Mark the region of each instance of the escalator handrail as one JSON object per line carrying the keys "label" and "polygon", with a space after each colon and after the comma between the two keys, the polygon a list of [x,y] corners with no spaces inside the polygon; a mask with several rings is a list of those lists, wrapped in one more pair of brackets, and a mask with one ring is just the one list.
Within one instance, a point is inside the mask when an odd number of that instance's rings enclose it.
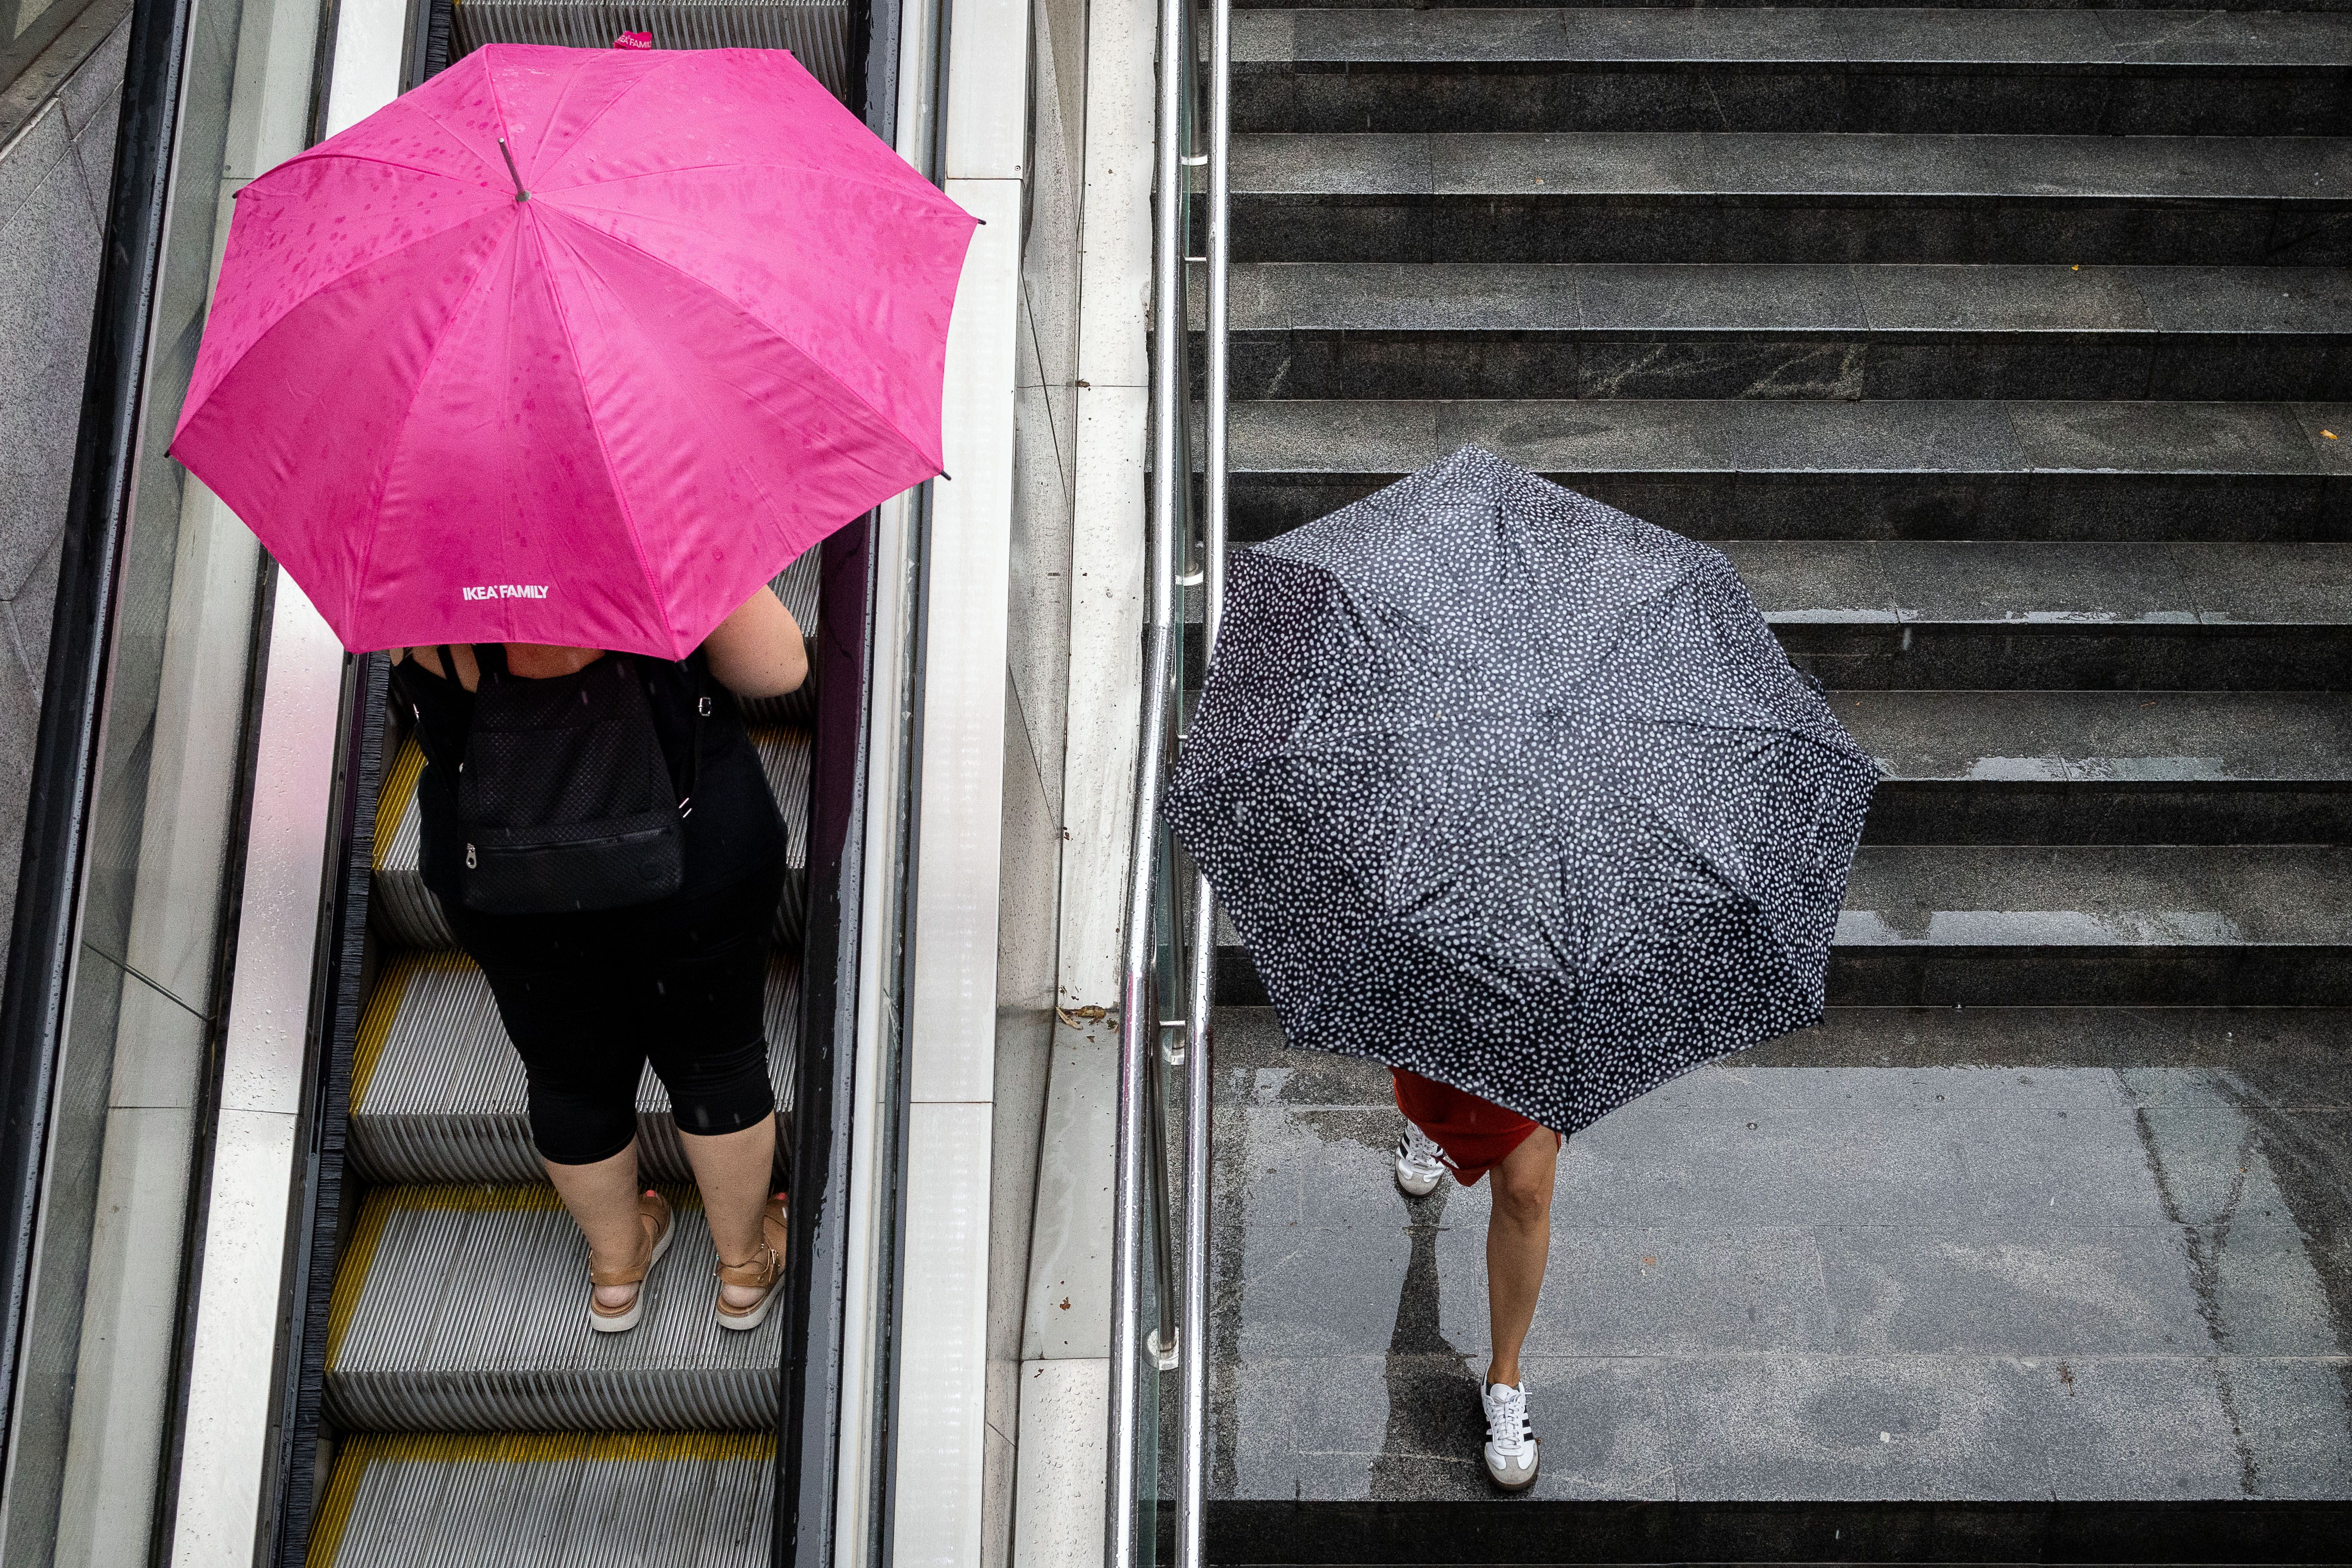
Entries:
{"label": "escalator handrail", "polygon": [[[1202,1568],[1206,1493],[1206,1327],[1212,1172],[1213,963],[1216,946],[1214,896],[1205,879],[1195,872],[1187,981],[1181,1271],[1178,1499],[1176,1512],[1175,1568]],[[1227,437],[1232,0],[1206,0],[1209,16],[1205,284],[1201,644],[1203,675],[1216,644],[1223,610],[1228,489]]]}
{"label": "escalator handrail", "polygon": [[[1141,1474],[1139,1378],[1148,1373],[1139,1314],[1143,1267],[1141,1231],[1147,1222],[1167,1236],[1166,1184],[1151,1181],[1147,1141],[1155,1124],[1165,1124],[1148,1098],[1159,1090],[1160,1021],[1154,916],[1161,839],[1160,800],[1173,746],[1172,702],[1176,559],[1190,480],[1184,234],[1188,112],[1195,73],[1191,0],[1159,0],[1159,88],[1156,120],[1150,492],[1141,700],[1118,1013],[1119,1055],[1114,1190],[1105,1558],[1109,1568],[1138,1568],[1142,1546],[1137,1505]],[[1174,1281],[1157,1280],[1162,1301]]]}

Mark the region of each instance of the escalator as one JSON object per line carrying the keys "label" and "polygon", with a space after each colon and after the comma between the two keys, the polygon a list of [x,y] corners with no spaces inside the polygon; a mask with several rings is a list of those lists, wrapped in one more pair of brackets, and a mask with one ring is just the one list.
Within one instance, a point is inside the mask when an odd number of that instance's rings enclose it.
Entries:
{"label": "escalator", "polygon": [[[642,1178],[668,1194],[681,1226],[670,1257],[647,1279],[646,1320],[628,1334],[590,1334],[583,1314],[583,1248],[530,1143],[522,1063],[506,1038],[486,981],[460,952],[418,869],[420,748],[393,713],[374,824],[367,994],[348,1061],[347,1205],[325,1333],[322,1418],[334,1437],[308,1561],[319,1568],[430,1559],[508,1561],[525,1541],[558,1550],[593,1542],[599,1558],[713,1564],[759,1562],[771,1534],[782,1312],[747,1334],[722,1331],[711,1309],[716,1261],[661,1085],[647,1068],[638,1092]],[[778,912],[764,1021],[784,1145],[789,1142],[799,1026],[798,963],[806,899],[813,691],[744,705],[754,744],[788,828],[787,880]],[[816,630],[818,551],[809,552],[773,584],[805,632]]]}
{"label": "escalator", "polygon": [[[774,1561],[793,1537],[777,1527],[785,1340],[806,1318],[787,1301],[756,1331],[724,1331],[714,1315],[716,1257],[663,1087],[648,1066],[638,1088],[640,1180],[665,1192],[678,1216],[677,1243],[645,1284],[646,1319],[625,1335],[587,1331],[583,1245],[545,1175],[527,1127],[525,1076],[480,971],[462,953],[419,868],[421,750],[397,702],[350,722],[383,725],[366,875],[367,933],[335,1005],[356,1019],[328,1062],[327,1121],[341,1119],[342,1171],[319,1186],[318,1235],[335,1237],[332,1258],[313,1265],[311,1357],[285,1470],[279,1560],[325,1567],[399,1563],[640,1562],[732,1567]],[[854,100],[849,7],[840,5],[425,3],[413,6],[404,85],[414,86],[472,48],[495,41],[606,47],[619,32],[651,31],[658,47],[787,47],[837,94]],[[752,742],[787,827],[787,879],[776,913],[764,1020],[779,1125],[776,1188],[791,1187],[811,893],[809,874],[819,675],[856,676],[856,664],[819,649],[820,580],[827,554],[856,558],[843,541],[810,549],[772,584],[810,642],[810,681],[792,695],[742,703]],[[817,948],[830,959],[839,932],[825,931]]]}

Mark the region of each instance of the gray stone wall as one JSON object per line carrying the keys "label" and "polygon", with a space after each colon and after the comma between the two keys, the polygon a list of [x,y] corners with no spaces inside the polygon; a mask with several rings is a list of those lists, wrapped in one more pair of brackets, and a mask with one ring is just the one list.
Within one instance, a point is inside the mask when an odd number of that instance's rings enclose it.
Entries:
{"label": "gray stone wall", "polygon": [[111,174],[130,19],[127,16],[0,153],[0,953],[12,921],[23,832]]}

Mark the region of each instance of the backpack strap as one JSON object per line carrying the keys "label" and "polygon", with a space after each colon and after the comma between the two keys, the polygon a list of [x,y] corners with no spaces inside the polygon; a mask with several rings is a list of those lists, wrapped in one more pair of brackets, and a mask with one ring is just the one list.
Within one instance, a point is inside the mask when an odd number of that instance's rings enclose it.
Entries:
{"label": "backpack strap", "polygon": [[687,676],[693,697],[694,711],[688,752],[686,788],[679,804],[680,818],[691,816],[693,795],[698,778],[698,770],[705,722],[715,708],[707,688],[704,670],[697,667],[690,655],[688,659],[679,661],[680,668]]}
{"label": "backpack strap", "polygon": [[[510,672],[502,642],[482,645],[468,645],[476,658],[482,678],[486,680],[494,676],[500,679],[507,678]],[[454,681],[457,678],[454,665],[449,665],[450,677]],[[445,661],[447,656],[446,648],[444,654]]]}

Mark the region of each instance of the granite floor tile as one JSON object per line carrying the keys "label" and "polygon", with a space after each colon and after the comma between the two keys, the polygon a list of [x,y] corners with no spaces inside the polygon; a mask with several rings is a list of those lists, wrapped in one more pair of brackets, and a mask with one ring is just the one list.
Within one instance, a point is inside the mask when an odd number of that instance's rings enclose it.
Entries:
{"label": "granite floor tile", "polygon": [[2200,1355],[2144,1358],[2065,1358],[2036,1363],[2036,1401],[2048,1425],[2052,1491],[2060,1501],[2112,1498],[2215,1499],[2257,1495],[2246,1484],[2248,1450],[2231,1418],[2216,1363]]}
{"label": "granite floor tile", "polygon": [[2090,1228],[2063,1226],[2026,1233],[2014,1225],[1917,1227],[1891,1223],[1822,1228],[1818,1237],[1835,1333],[1831,1349],[1859,1355],[1965,1352],[2008,1356],[2196,1353],[2205,1347],[2205,1331],[2178,1231],[2161,1225]]}
{"label": "granite floor tile", "polygon": [[2168,547],[2184,581],[2190,585],[2200,620],[2212,624],[2352,624],[2352,545],[2327,543],[2237,544],[2178,543]]}
{"label": "granite floor tile", "polygon": [[2110,29],[2101,26],[2101,13],[2069,10],[1993,12],[1973,9],[1871,8],[1832,13],[1829,32],[1838,58],[1883,62],[1951,63],[2029,62],[2040,65],[2112,63],[2119,55],[2118,42]]}
{"label": "granite floor tile", "polygon": [[1866,321],[1873,329],[1930,332],[2024,331],[2116,332],[2145,331],[2154,325],[2131,277],[2124,269],[2050,266],[1928,266],[1882,264],[1852,268],[1853,286]]}
{"label": "granite floor tile", "polygon": [[2032,402],[2007,404],[2005,410],[2028,464],[2036,469],[2231,473],[2317,473],[2322,468],[2293,416],[2282,405],[2263,404],[2096,403]]}
{"label": "granite floor tile", "polygon": [[[1477,1392],[1478,1365],[1448,1352],[1265,1361],[1245,1365],[1240,1377],[1261,1390],[1255,1402],[1262,1408],[1280,1399],[1295,1437],[1287,1447],[1268,1433],[1236,1434],[1241,1442],[1265,1437],[1251,1452],[1262,1457],[1258,1472],[1236,1474],[1232,1490],[1220,1487],[1212,1495],[1307,1500],[1492,1500],[1479,1456],[1485,1435]],[[1543,1447],[1542,1474],[1532,1497],[1560,1500],[1670,1498],[1675,1492],[1660,1394],[1661,1364],[1648,1360],[1528,1357],[1523,1363]]]}
{"label": "granite floor tile", "polygon": [[1796,8],[1745,10],[1612,8],[1594,7],[1563,12],[1565,31],[1577,58],[1600,61],[1692,63],[1729,61],[1806,64],[1843,58],[1844,29],[1830,13]]}
{"label": "granite floor tile", "polygon": [[2336,476],[2352,475],[2352,403],[2301,403],[2289,406],[2286,416],[2302,437],[2312,471]]}
{"label": "granite floor tile", "polygon": [[[2352,700],[2344,694],[2321,692],[2053,694],[2073,732],[2078,777],[2139,780],[2197,778],[2334,780],[2352,765]],[[2193,591],[2203,581],[2195,571],[2187,572]]]}
{"label": "granite floor tile", "polygon": [[1900,619],[1895,589],[1879,560],[1880,544],[1871,542],[1726,541],[1719,546],[1731,562],[1768,620],[1831,623],[1895,623]]}
{"label": "granite floor tile", "polygon": [[126,16],[113,27],[102,43],[69,76],[59,90],[58,99],[69,131],[77,136],[97,121],[119,117],[122,79],[130,32],[130,18]]}
{"label": "granite floor tile", "polygon": [[2170,552],[2121,543],[2052,543],[1888,541],[1876,544],[1876,556],[1903,619],[1921,622],[1962,621],[2193,624],[2197,618],[2191,589]]}
{"label": "granite floor tile", "polygon": [[[1979,138],[1987,188],[2020,195],[2043,196],[2252,197],[2318,192],[2290,192],[2277,172],[2275,139],[2178,136],[2012,136]],[[2323,163],[2333,168],[2336,155],[2314,151]]]}
{"label": "granite floor tile", "polygon": [[2323,1271],[2332,1263],[2324,1242],[2304,1235],[2283,1200],[2248,1207],[2230,1225],[2207,1225],[2183,1236],[2185,1261],[2208,1316],[2212,1348],[2242,1356],[2352,1357],[2352,1322],[2338,1322]]}
{"label": "granite floor tile", "polygon": [[1855,295],[1854,269],[1840,265],[1749,266],[1688,264],[1591,264],[1571,268],[1580,281],[1582,327],[1589,331],[1821,331],[1858,329],[1865,323],[1864,312]]}
{"label": "granite floor tile", "polygon": [[7,601],[8,631],[34,690],[42,689],[53,626],[63,539],[62,529],[13,598]]}
{"label": "granite floor tile", "polygon": [[2352,938],[2352,910],[2343,908],[2336,893],[2351,868],[2343,850],[2221,847],[2168,849],[2094,847],[2000,848],[1958,846],[1930,848],[1865,845],[1856,858],[1838,941],[2096,944],[2327,943]]}
{"label": "granite floor tile", "polygon": [[1234,468],[1250,472],[1406,474],[1449,454],[1459,442],[1443,445],[1452,432],[1439,430],[1452,405],[1432,403],[1405,404],[1338,401],[1297,404],[1242,402],[1232,406],[1228,437]]}
{"label": "granite floor tile", "polygon": [[1572,46],[1561,13],[1544,7],[1494,9],[1390,10],[1386,9],[1309,8],[1292,13],[1292,48],[1297,60],[1423,63],[1539,61],[1583,58]]}
{"label": "granite floor tile", "polygon": [[1332,192],[1354,195],[1427,195],[1433,191],[1430,139],[1422,135],[1366,133],[1340,136],[1255,133],[1232,137],[1229,174],[1236,195]]}
{"label": "granite floor tile", "polygon": [[1583,268],[1538,264],[1449,263],[1412,265],[1392,264],[1275,264],[1245,269],[1262,280],[1267,307],[1289,330],[1386,330],[1438,332],[1470,331],[1556,331],[1576,327]]}
{"label": "granite floor tile", "polygon": [[5,159],[0,159],[0,230],[13,224],[18,213],[47,180],[56,165],[70,151],[71,132],[62,110],[53,103],[44,109],[18,132]]}
{"label": "granite floor tile", "polygon": [[2084,269],[2082,275],[2101,274],[2129,289],[2143,304],[2148,323],[2164,332],[2198,335],[2222,333],[2315,333],[2341,337],[2352,317],[2352,271],[2338,268],[2189,267],[2126,267]]}
{"label": "granite floor tile", "polygon": [[2251,1461],[2255,1495],[2272,1499],[2340,1500],[2352,1496],[2352,1361],[2339,1355],[2326,1358],[2237,1357],[2221,1363],[2230,1383],[2230,1409]]}
{"label": "granite floor tile", "polygon": [[1873,1358],[1761,1356],[1679,1362],[1666,1369],[1664,1397],[1678,1495],[1685,1500],[1824,1500],[2035,1498],[2049,1495],[2052,1445],[2041,1379],[2015,1361],[1980,1357]]}
{"label": "granite floor tile", "polygon": [[1566,132],[1562,133],[1435,134],[1428,138],[1434,190],[1439,195],[1571,195],[1580,197],[1705,190],[1711,160],[1704,136],[1685,132]]}
{"label": "granite floor tile", "polygon": [[1713,190],[1784,195],[1853,195],[1929,193],[1973,195],[2006,188],[1992,172],[1984,143],[2011,140],[2042,142],[2042,138],[1993,138],[1940,135],[1882,135],[1803,132],[1738,132],[1706,137],[1705,169]]}
{"label": "granite floor tile", "polygon": [[[77,162],[61,153],[48,162],[46,174],[0,224],[0,342],[7,344],[8,380],[0,389],[0,598],[19,595],[59,536],[68,496],[100,240]],[[33,153],[23,142],[0,170],[11,170]],[[41,123],[63,124],[52,110],[26,135],[37,136]]]}
{"label": "granite floor tile", "polygon": [[1231,61],[1236,67],[1262,64],[1287,64],[1296,57],[1296,24],[1300,13],[1289,10],[1235,8],[1232,15]]}
{"label": "granite floor tile", "polygon": [[1624,470],[1650,471],[1717,468],[1707,446],[1711,433],[1692,423],[1630,416],[1604,404],[1565,401],[1555,403],[1452,403],[1439,405],[1436,444],[1449,449],[1472,441],[1533,470],[1556,473]]}
{"label": "granite floor tile", "polygon": [[[1801,1225],[1714,1231],[1697,1212],[1669,1226],[1589,1229],[1577,1210],[1557,1206],[1549,1263],[1529,1342],[1548,1354],[1595,1357],[1827,1351],[1836,1348],[1821,1256],[1811,1228]],[[1443,1324],[1448,1342],[1465,1353],[1485,1354],[1492,1348],[1484,1266],[1487,1208],[1483,1183],[1456,1197],[1436,1244]]]}
{"label": "granite floor tile", "polygon": [[2270,137],[2249,144],[2260,148],[2267,179],[2257,183],[2250,179],[2249,190],[2267,189],[2284,198],[2320,202],[2341,202],[2352,196],[2352,150],[2341,137]]}
{"label": "granite floor tile", "polygon": [[2262,66],[2318,66],[2344,64],[2352,48],[2352,28],[2341,14],[2232,13],[2225,11],[2085,12],[2099,19],[2126,61],[2135,64]]}

